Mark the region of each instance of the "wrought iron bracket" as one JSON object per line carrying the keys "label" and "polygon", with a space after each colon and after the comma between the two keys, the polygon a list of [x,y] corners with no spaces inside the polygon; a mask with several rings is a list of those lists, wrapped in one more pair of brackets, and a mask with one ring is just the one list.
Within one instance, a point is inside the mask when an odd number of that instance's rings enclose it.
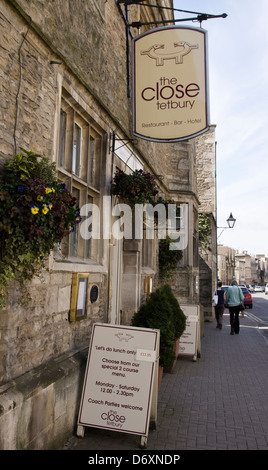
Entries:
{"label": "wrought iron bracket", "polygon": [[141,23],[143,22],[133,22],[127,25],[135,28],[139,28],[142,26],[146,25],[159,24],[163,24],[179,22],[190,21],[197,21],[201,24],[205,20],[216,18],[226,18],[228,15],[224,13],[220,15],[215,15],[204,13],[187,10],[179,9],[165,6],[148,4],[149,3],[143,3],[144,0],[117,0],[118,7],[120,4],[124,4],[126,8],[130,5],[140,5],[145,7],[156,8],[159,10],[170,10],[174,12],[188,13],[197,15],[196,17],[190,18],[176,19],[159,21],[149,22]]}
{"label": "wrought iron bracket", "polygon": [[139,22],[133,22],[129,25],[130,27],[139,28],[142,26],[148,25],[152,25],[163,24],[180,22],[191,21],[196,21],[200,23],[200,28],[202,23],[202,22],[209,19],[218,18],[226,18],[228,15],[224,13],[220,15],[199,14],[196,17],[179,19],[169,20],[156,21],[152,22],[147,22],[143,23],[138,21]]}
{"label": "wrought iron bracket", "polygon": [[[143,3],[144,0],[116,0],[117,5],[119,9],[121,15],[124,21],[126,30],[126,44],[127,66],[127,97],[130,98],[131,97],[130,72],[130,37],[132,40],[133,36],[130,28],[136,28],[138,29],[142,26],[164,24],[181,22],[190,21],[195,21],[199,22],[201,27],[202,22],[209,19],[220,18],[226,18],[228,15],[224,13],[220,15],[213,15],[204,13],[178,9],[170,7],[149,4],[147,3]],[[197,16],[191,18],[175,19],[141,23],[140,21],[129,23],[128,12],[128,6],[131,5],[136,5],[160,9],[171,10],[175,12],[187,13],[197,15]],[[125,7],[125,11],[123,10],[122,5]]]}
{"label": "wrought iron bracket", "polygon": [[125,139],[121,138],[116,138],[116,131],[113,131],[111,135],[110,133],[110,143],[109,148],[110,152],[114,153],[115,151],[115,142],[117,141],[124,142],[122,143],[124,144],[117,148],[118,149],[119,149],[127,145],[127,143],[133,142],[131,143],[136,144],[138,143],[137,139],[129,138]]}

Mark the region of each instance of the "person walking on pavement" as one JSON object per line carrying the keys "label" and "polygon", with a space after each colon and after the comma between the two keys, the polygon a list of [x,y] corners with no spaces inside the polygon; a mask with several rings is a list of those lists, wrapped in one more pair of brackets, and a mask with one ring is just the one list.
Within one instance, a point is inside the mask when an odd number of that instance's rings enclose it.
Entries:
{"label": "person walking on pavement", "polygon": [[222,283],[220,280],[218,283],[218,288],[215,292],[215,296],[216,294],[218,297],[218,302],[216,306],[215,307],[215,315],[217,324],[216,328],[222,329],[222,324],[224,309],[224,292],[222,289]]}
{"label": "person walking on pavement", "polygon": [[242,291],[238,286],[236,280],[232,280],[231,287],[228,288],[225,295],[225,301],[228,306],[230,314],[231,335],[235,334],[239,334],[240,325],[239,324],[239,313],[241,309],[241,305],[244,300],[244,297]]}

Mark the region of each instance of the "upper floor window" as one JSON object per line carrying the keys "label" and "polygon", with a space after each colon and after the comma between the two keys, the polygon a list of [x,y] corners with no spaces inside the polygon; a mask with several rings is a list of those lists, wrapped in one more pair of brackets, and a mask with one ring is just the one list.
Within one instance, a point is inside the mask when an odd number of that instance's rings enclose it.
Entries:
{"label": "upper floor window", "polygon": [[68,96],[67,92],[63,91],[61,105],[59,130],[58,149],[58,166],[60,171],[67,172],[82,181],[96,189],[99,189],[100,181],[101,143],[102,137],[94,126],[89,117],[81,110],[80,106],[76,106],[72,99]]}
{"label": "upper floor window", "polygon": [[[92,119],[81,108],[67,92],[63,88],[62,93],[59,128],[58,143],[58,151],[57,158],[59,179],[65,183],[67,188],[73,195],[76,199],[80,209],[83,205],[93,203],[97,205],[99,201],[100,171],[102,156],[101,152],[102,146],[102,135],[92,121]],[[66,258],[97,259],[97,243],[85,234],[81,235],[78,224],[66,241],[62,243],[62,253]]]}

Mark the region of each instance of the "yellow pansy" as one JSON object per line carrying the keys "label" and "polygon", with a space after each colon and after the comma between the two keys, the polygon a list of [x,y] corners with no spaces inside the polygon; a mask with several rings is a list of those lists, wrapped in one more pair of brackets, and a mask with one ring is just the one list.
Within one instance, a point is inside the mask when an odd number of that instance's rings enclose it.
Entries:
{"label": "yellow pansy", "polygon": [[49,210],[46,204],[43,204],[43,209],[42,210],[43,214],[47,215],[45,214],[47,214]]}
{"label": "yellow pansy", "polygon": [[33,205],[32,207],[31,205],[31,211],[33,215],[35,215],[39,212],[39,208],[38,207]]}

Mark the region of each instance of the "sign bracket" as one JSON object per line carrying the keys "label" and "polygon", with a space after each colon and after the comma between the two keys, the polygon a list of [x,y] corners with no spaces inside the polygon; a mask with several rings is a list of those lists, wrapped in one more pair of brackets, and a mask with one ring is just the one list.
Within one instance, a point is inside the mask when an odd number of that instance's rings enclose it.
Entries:
{"label": "sign bracket", "polygon": [[227,14],[223,13],[225,14],[217,15],[201,14],[195,17],[191,18],[180,19],[166,20],[147,22],[143,23],[138,21],[139,22],[133,22],[128,25],[131,27],[138,28],[138,29],[142,26],[172,23],[190,21],[198,21],[200,24],[200,28],[202,23],[202,22],[209,19],[218,18],[226,18]]}
{"label": "sign bracket", "polygon": [[[228,15],[224,13],[220,15],[215,15],[191,11],[185,10],[177,9],[170,7],[155,5],[141,3],[144,1],[142,0],[117,0],[117,5],[120,13],[124,21],[126,28],[126,53],[127,75],[127,97],[131,99],[131,91],[130,62],[130,38],[133,39],[133,35],[130,28],[140,28],[141,26],[150,25],[164,24],[189,21],[198,21],[201,27],[202,22],[209,19],[220,18],[226,18]],[[136,5],[142,4],[141,6],[154,8],[161,9],[169,10],[192,14],[196,14],[197,16],[193,18],[175,19],[159,21],[142,23],[143,22],[135,22],[129,23],[128,14],[128,6],[131,5]],[[124,12],[122,8],[123,3],[126,11]]]}
{"label": "sign bracket", "polygon": [[[145,3],[142,2],[145,0],[117,0],[117,5],[123,4],[126,6],[125,7],[129,5],[137,4],[145,7],[156,8],[159,10],[170,10],[174,12],[176,11],[177,12],[193,14],[198,15],[198,17],[196,18],[189,18],[178,20],[170,20],[167,22],[180,21],[193,21],[197,19],[198,18],[198,21],[203,21],[208,19],[221,17],[225,19],[228,15],[224,13],[220,15],[215,15],[198,12],[174,8],[172,7],[162,6]],[[141,23],[141,25],[146,24],[156,24],[153,22],[151,23]],[[161,21],[161,23],[165,23],[165,21]]]}
{"label": "sign bracket", "polygon": [[114,153],[115,151],[115,142],[118,141],[123,142],[123,146],[122,144],[120,148],[119,146],[118,149],[125,146],[130,142],[133,142],[133,144],[137,143],[137,139],[129,138],[126,139],[120,138],[117,139],[116,136],[116,131],[113,131],[112,135],[110,135],[110,152]]}

